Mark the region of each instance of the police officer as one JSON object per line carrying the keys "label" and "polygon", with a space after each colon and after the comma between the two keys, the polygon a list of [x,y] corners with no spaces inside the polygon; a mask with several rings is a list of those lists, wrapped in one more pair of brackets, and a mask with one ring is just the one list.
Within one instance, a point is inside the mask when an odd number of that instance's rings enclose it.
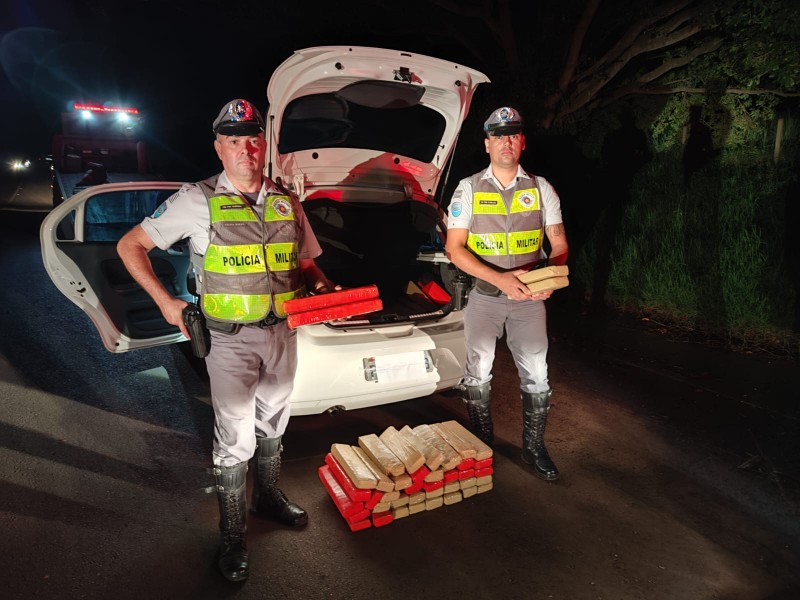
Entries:
{"label": "police officer", "polygon": [[[544,302],[553,292],[533,293],[516,277],[547,260],[550,265],[566,265],[568,249],[558,195],[547,179],[527,173],[518,163],[525,146],[522,116],[512,107],[502,107],[492,112],[484,124],[485,148],[490,160],[488,168],[459,182],[450,202],[446,248],[449,258],[459,268],[475,278],[476,284],[470,293],[465,311],[465,330],[467,361],[461,387],[473,430],[485,443],[493,442],[493,426],[490,407],[490,383],[496,343],[506,329],[507,343],[520,375],[523,410],[522,460],[533,466],[534,474],[543,480],[556,480],[559,473],[544,444],[544,434],[551,392],[548,382],[546,314]],[[551,246],[549,260],[542,246],[544,235]]]}
{"label": "police officer", "polygon": [[277,486],[280,470],[281,440],[290,416],[289,400],[296,368],[296,332],[286,327],[284,301],[309,293],[329,293],[335,288],[314,263],[321,250],[297,198],[264,176],[266,144],[262,115],[248,100],[236,99],[226,103],[213,123],[214,146],[224,171],[199,183],[185,185],[119,241],[117,249],[128,270],[157,304],[166,320],[190,337],[181,314],[188,303],[172,296],[154,273],[147,253],[156,246],[165,250],[183,238],[189,239],[201,306],[211,337],[210,351],[206,359],[214,412],[213,470],[220,511],[221,544],[218,565],[226,579],[240,582],[248,577],[248,554],[246,544],[246,476],[248,461],[255,456],[256,469],[251,510],[258,515],[295,527],[306,525],[308,517],[304,509],[289,500]]}

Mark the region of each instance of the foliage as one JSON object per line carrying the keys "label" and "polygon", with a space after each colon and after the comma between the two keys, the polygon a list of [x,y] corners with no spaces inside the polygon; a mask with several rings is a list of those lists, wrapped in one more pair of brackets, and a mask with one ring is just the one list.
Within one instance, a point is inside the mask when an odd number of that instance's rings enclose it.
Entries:
{"label": "foliage", "polygon": [[703,122],[710,126],[714,134],[714,147],[736,151],[733,155],[739,158],[750,150],[761,153],[774,141],[774,127],[779,99],[774,96],[725,95],[715,99],[707,95],[693,94],[677,94],[669,97],[662,111],[654,118],[649,127],[653,147],[656,152],[667,152],[680,149],[682,140],[682,130],[689,121],[689,106],[696,105],[703,108]]}
{"label": "foliage", "polygon": [[[606,302],[622,309],[653,317],[697,331],[709,332],[753,346],[764,344],[767,337],[773,346],[790,347],[797,342],[793,321],[800,299],[792,281],[791,265],[787,264],[785,245],[789,243],[785,214],[788,190],[794,176],[783,167],[772,167],[767,163],[746,165],[740,159],[735,166],[719,163],[697,174],[687,187],[683,185],[680,164],[667,154],[660,156],[637,176],[630,201],[626,206],[611,248],[611,264],[606,291]],[[614,224],[600,221],[589,243],[580,249],[574,263],[573,279],[592,296],[602,239]]]}

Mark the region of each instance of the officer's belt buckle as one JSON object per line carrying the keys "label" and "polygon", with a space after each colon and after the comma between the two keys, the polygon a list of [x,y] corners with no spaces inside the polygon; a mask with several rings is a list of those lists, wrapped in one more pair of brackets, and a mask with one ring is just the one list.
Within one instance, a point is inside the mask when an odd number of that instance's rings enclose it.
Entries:
{"label": "officer's belt buckle", "polygon": [[283,320],[272,313],[269,313],[265,318],[260,321],[250,324],[250,326],[264,329],[269,328],[277,324]]}

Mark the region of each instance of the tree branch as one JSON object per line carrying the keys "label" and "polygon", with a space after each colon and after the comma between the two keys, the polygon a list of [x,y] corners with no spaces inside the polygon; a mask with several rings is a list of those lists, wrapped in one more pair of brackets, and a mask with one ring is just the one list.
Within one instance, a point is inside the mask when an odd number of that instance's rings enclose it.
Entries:
{"label": "tree branch", "polygon": [[[646,93],[644,89],[658,89],[656,88],[645,88],[646,84],[653,82],[667,73],[690,63],[698,57],[716,50],[724,41],[720,38],[713,38],[696,47],[685,55],[667,60],[656,68],[637,77],[634,83],[619,87],[602,100],[597,100],[597,104],[602,107],[629,95]],[[560,120],[583,107],[591,104],[595,100],[595,96],[585,97],[585,101],[580,102],[577,95],[573,95],[573,101],[563,106],[553,118],[551,123]]]}
{"label": "tree branch", "polygon": [[573,32],[570,44],[568,55],[558,81],[556,91],[549,95],[545,102],[545,107],[549,110],[556,106],[565,93],[572,79],[578,64],[579,58],[588,29],[600,4],[600,0],[588,0],[585,8]]}
{"label": "tree branch", "polygon": [[668,72],[686,65],[690,63],[698,57],[702,55],[716,50],[724,42],[720,37],[708,40],[683,56],[677,57],[667,60],[658,67],[637,77],[637,82],[643,84],[649,83],[661,77]]}
{"label": "tree branch", "polygon": [[579,76],[578,80],[586,79],[602,69],[607,65],[616,61],[626,50],[632,46],[645,30],[661,20],[680,12],[695,0],[677,0],[672,3],[661,7],[652,14],[633,23],[615,45],[589,67]]}

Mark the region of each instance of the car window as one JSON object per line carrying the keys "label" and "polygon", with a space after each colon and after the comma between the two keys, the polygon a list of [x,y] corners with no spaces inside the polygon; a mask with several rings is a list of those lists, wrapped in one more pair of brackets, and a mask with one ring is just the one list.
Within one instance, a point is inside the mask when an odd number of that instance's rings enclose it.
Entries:
{"label": "car window", "polygon": [[[175,191],[168,189],[159,190],[112,191],[93,196],[85,203],[84,242],[116,242],[129,230],[147,216],[152,215],[158,206]],[[61,241],[68,241],[74,239],[74,210],[59,223],[58,236]]]}
{"label": "car window", "polygon": [[[278,148],[281,154],[312,149],[335,148],[361,148],[397,154],[424,162],[431,162],[437,152],[446,124],[444,117],[436,111],[421,104],[410,104],[404,99],[398,98],[396,104],[386,100],[380,107],[368,106],[335,94],[316,94],[298,98],[289,103],[282,117]],[[387,90],[382,89],[383,96]]]}

